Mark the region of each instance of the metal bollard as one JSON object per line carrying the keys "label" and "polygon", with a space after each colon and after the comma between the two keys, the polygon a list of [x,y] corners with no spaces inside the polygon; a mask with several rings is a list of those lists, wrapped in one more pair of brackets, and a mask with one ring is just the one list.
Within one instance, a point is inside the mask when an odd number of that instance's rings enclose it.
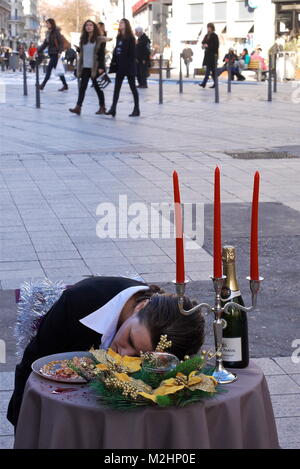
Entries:
{"label": "metal bollard", "polygon": [[40,108],[41,106],[40,95],[40,91],[39,74],[39,63],[37,59],[36,64],[36,108]]}
{"label": "metal bollard", "polygon": [[215,103],[219,103],[219,89],[218,72],[217,68],[218,62],[218,57],[216,54],[215,59],[215,68],[214,72],[215,80],[214,85],[215,83]]}
{"label": "metal bollard", "polygon": [[180,54],[180,65],[179,82],[179,91],[182,95],[183,91],[183,82],[182,65],[182,54]]}
{"label": "metal bollard", "polygon": [[273,92],[276,93],[277,91],[277,56],[275,52],[274,57],[274,62],[273,73],[274,75],[273,80],[274,78],[273,85]]}
{"label": "metal bollard", "polygon": [[161,53],[159,61],[159,104],[163,104],[163,57]]}
{"label": "metal bollard", "polygon": [[232,78],[231,69],[229,63],[227,65],[228,78],[227,87],[227,92],[230,93],[231,93],[231,82]]}
{"label": "metal bollard", "polygon": [[268,83],[268,101],[271,102],[272,100],[272,57],[273,56],[269,55],[269,66]]}
{"label": "metal bollard", "polygon": [[23,92],[24,96],[28,96],[27,76],[26,63],[26,59],[27,58],[23,57]]}

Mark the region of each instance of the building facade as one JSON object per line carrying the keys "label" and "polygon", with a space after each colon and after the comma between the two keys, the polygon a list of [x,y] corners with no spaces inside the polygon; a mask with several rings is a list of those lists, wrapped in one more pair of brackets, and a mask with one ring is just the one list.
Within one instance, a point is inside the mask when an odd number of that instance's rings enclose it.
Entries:
{"label": "building facade", "polygon": [[17,50],[19,46],[23,43],[24,39],[25,19],[24,15],[23,2],[20,0],[10,0],[11,11],[8,23],[9,37],[9,47],[14,50]]}
{"label": "building facade", "polygon": [[24,41],[29,48],[30,43],[37,43],[39,39],[40,22],[38,15],[38,0],[23,0],[24,15],[25,19],[24,34]]}
{"label": "building facade", "polygon": [[11,10],[10,4],[8,0],[0,0],[0,46],[7,46],[8,44],[8,38],[9,34],[8,27],[8,22]]}
{"label": "building facade", "polygon": [[180,53],[187,42],[194,51],[194,61],[198,66],[202,64],[203,54],[201,47],[202,40],[206,32],[206,26],[208,22],[214,22],[220,41],[220,58],[225,54],[229,47],[234,47],[239,53],[245,46],[251,52],[256,46],[260,46],[263,50],[263,54],[267,54],[270,47],[274,44],[275,38],[275,15],[276,7],[272,0],[173,0],[172,47],[174,51],[175,61],[179,62]]}

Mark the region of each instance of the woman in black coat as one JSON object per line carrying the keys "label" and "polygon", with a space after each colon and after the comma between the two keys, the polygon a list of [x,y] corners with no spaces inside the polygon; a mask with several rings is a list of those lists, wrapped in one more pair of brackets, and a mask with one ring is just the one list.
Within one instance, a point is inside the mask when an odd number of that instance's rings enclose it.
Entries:
{"label": "woman in black coat", "polygon": [[206,71],[205,76],[203,82],[199,86],[205,88],[210,75],[211,74],[215,83],[210,88],[215,88],[216,68],[218,55],[219,45],[219,40],[217,35],[215,32],[215,27],[213,23],[208,23],[207,28],[207,33],[204,38],[202,42],[202,48],[205,49],[205,53],[204,57],[203,66],[206,66]]}
{"label": "woman in black coat", "polygon": [[136,72],[136,43],[133,31],[129,22],[127,19],[122,19],[119,26],[119,33],[117,37],[116,46],[114,50],[112,61],[110,69],[110,73],[116,73],[116,76],[113,101],[111,108],[106,114],[115,117],[117,104],[119,99],[120,92],[124,78],[127,77],[130,88],[134,98],[134,109],[130,117],[140,116],[139,101],[139,97],[135,82]]}
{"label": "woman in black coat", "polygon": [[[38,53],[42,53],[47,47],[50,59],[43,82],[40,85],[40,89],[43,90],[51,75],[53,69],[57,67],[58,60],[60,55],[63,51],[64,47],[63,41],[64,41],[59,29],[58,28],[54,19],[50,18],[46,21],[46,24],[48,31],[45,39],[42,45],[38,49]],[[63,87],[59,91],[68,91],[68,87],[64,74],[59,77],[63,84]]]}

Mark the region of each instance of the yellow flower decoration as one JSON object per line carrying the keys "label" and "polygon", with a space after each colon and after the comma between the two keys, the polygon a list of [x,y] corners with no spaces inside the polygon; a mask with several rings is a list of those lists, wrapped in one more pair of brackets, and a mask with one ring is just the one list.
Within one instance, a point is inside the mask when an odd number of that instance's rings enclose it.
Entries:
{"label": "yellow flower decoration", "polygon": [[185,388],[186,388],[192,391],[196,390],[200,390],[211,393],[216,392],[216,388],[217,382],[214,377],[201,374],[197,374],[197,371],[192,371],[187,378],[187,376],[181,373],[177,373],[176,377],[172,378],[162,381],[161,385],[152,392],[154,393],[139,392],[139,395],[154,402],[156,402],[158,396],[163,396],[173,394]]}
{"label": "yellow flower decoration", "polygon": [[127,373],[133,373],[141,369],[142,358],[136,357],[122,356],[110,349],[107,351],[101,349],[97,350],[92,349],[90,351],[93,355],[100,363],[96,367],[99,371],[103,371],[110,370]]}

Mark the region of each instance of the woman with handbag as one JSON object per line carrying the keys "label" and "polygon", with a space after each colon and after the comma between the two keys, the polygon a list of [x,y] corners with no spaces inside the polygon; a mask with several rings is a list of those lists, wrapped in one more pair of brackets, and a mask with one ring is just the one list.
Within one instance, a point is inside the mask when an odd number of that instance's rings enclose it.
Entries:
{"label": "woman with handbag", "polygon": [[119,26],[119,30],[109,73],[116,73],[115,87],[114,89],[113,102],[110,110],[105,114],[115,117],[117,104],[119,99],[120,92],[124,78],[127,77],[130,88],[134,98],[134,109],[129,117],[133,117],[140,116],[139,101],[139,97],[135,82],[136,74],[136,41],[130,23],[127,19],[121,19]]}
{"label": "woman with handbag", "polygon": [[[38,54],[43,53],[44,49],[48,48],[48,53],[50,60],[46,70],[46,74],[42,83],[40,86],[40,90],[43,90],[51,75],[52,70],[56,68],[58,63],[59,58],[64,49],[64,38],[60,32],[58,28],[54,19],[50,18],[46,21],[46,24],[48,31],[45,39],[42,45],[38,49]],[[57,91],[68,91],[68,86],[64,74],[60,74],[59,76],[64,86]]]}
{"label": "woman with handbag", "polygon": [[105,36],[100,36],[98,26],[92,20],[87,20],[83,26],[80,42],[79,51],[79,57],[77,71],[77,77],[80,78],[80,83],[78,99],[75,108],[69,109],[70,112],[79,115],[81,114],[81,110],[85,95],[89,80],[91,79],[99,100],[99,109],[95,114],[105,114],[105,99],[104,94],[97,81],[97,77],[105,72],[105,44],[107,40]]}

